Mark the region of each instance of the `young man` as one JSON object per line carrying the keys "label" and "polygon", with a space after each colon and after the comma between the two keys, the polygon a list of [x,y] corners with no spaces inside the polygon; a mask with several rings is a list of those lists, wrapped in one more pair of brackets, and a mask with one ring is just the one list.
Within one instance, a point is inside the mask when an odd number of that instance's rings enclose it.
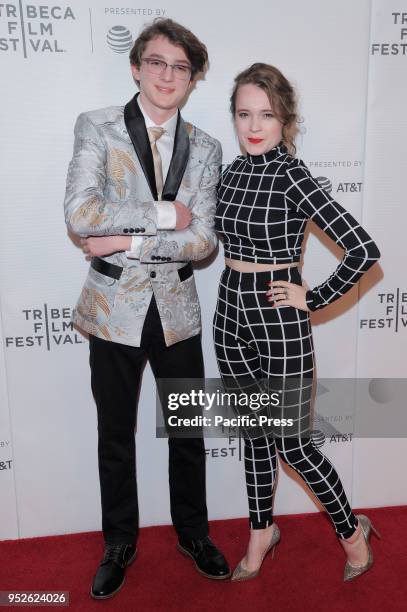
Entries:
{"label": "young man", "polygon": [[[221,148],[219,142],[182,120],[178,108],[207,62],[206,48],[190,31],[169,19],[158,19],[142,31],[130,54],[131,69],[140,91],[125,107],[111,107],[81,114],[76,121],[74,152],[68,173],[65,206],[66,222],[71,231],[82,236],[83,250],[92,256],[90,270],[75,311],[74,322],[89,334],[91,382],[98,413],[98,452],[105,554],[92,583],[91,595],[97,599],[110,597],[120,589],[124,581],[126,567],[135,558],[138,529],[138,512],[134,434],[138,391],[144,364],[147,357],[156,378],[200,378],[204,377],[200,330],[200,311],[191,262],[206,258],[214,249],[217,243],[213,227],[216,189],[221,161]],[[209,539],[205,487],[205,450],[202,438],[169,438],[169,481],[172,520],[179,538],[178,549],[192,558],[199,572],[210,578],[223,579],[231,575],[226,560]]]}

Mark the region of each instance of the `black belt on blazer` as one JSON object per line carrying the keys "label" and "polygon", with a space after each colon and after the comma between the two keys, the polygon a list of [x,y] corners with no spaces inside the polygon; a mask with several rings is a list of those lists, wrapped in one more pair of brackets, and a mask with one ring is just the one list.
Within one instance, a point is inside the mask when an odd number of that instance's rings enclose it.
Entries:
{"label": "black belt on blazer", "polygon": [[[98,272],[106,276],[119,280],[121,276],[123,269],[122,267],[111,263],[99,257],[93,257],[91,261],[91,267]],[[193,275],[193,268],[191,262],[189,262],[177,271],[181,282]]]}

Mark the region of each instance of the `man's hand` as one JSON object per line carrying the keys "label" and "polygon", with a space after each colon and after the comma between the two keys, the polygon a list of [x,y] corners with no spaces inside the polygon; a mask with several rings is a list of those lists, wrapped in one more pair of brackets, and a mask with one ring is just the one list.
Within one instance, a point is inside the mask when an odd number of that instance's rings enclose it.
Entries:
{"label": "man's hand", "polygon": [[129,250],[131,249],[131,237],[115,235],[117,236],[88,237],[81,239],[82,250],[87,255],[86,259],[89,259],[94,256],[105,256],[117,252]]}
{"label": "man's hand", "polygon": [[190,224],[192,219],[192,215],[189,209],[185,205],[178,201],[174,201],[173,204],[175,208],[176,212],[176,223],[175,230],[182,230],[187,228]]}

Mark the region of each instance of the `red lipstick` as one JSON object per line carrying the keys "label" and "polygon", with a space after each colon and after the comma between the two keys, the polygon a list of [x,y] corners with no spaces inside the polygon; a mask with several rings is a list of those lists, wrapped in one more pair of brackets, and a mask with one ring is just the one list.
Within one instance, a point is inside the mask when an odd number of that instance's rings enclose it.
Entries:
{"label": "red lipstick", "polygon": [[261,138],[248,138],[248,141],[252,144],[258,144],[264,140]]}

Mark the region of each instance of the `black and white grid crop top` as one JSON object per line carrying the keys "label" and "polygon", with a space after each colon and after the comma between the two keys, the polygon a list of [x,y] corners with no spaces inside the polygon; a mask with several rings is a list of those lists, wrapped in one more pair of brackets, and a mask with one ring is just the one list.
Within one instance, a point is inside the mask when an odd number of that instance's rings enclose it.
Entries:
{"label": "black and white grid crop top", "polygon": [[216,230],[224,237],[224,257],[242,261],[271,264],[294,263],[299,262],[306,223],[310,219],[341,247],[345,250],[344,257],[332,275],[322,284],[307,292],[306,302],[310,310],[317,310],[338,299],[356,283],[367,269],[371,267],[380,257],[379,249],[367,233],[349,212],[331,198],[312,176],[303,161],[291,156],[282,142],[281,143],[263,155],[238,156],[222,174],[218,187],[218,200],[215,221]]}

